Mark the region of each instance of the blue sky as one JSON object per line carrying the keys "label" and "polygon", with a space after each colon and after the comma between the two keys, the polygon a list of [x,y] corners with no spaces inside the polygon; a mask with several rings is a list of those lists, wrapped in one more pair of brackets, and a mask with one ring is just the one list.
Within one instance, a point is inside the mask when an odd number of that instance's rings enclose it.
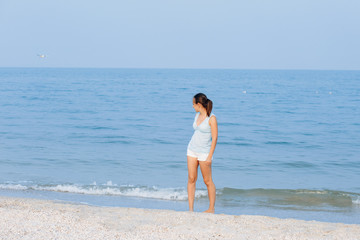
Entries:
{"label": "blue sky", "polygon": [[[113,0],[96,1],[88,0],[64,0],[60,1],[38,0],[22,0],[12,1],[0,0],[0,67],[105,67],[126,68],[130,67],[141,68],[224,68],[247,69],[342,69],[360,70],[360,0],[337,1],[329,0],[265,0],[261,1],[255,0],[248,1],[236,0],[133,0],[129,1]],[[36,54],[45,54],[46,58],[41,58]]]}

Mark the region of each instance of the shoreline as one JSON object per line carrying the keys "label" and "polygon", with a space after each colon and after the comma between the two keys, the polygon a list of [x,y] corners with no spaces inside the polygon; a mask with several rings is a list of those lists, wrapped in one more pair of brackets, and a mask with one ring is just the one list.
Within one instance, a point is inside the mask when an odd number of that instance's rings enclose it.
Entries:
{"label": "shoreline", "polygon": [[0,196],[0,239],[135,239],[360,239],[360,225],[354,224],[333,223],[290,219],[282,219],[264,216],[211,214],[195,212],[185,212],[170,210],[162,210],[135,208],[113,207],[103,207],[84,205],[69,202],[9,197]]}

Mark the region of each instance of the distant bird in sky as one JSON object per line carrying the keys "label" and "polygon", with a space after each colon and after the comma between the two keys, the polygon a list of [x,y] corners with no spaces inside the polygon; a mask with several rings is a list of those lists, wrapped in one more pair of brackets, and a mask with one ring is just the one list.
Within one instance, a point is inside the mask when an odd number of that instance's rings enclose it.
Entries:
{"label": "distant bird in sky", "polygon": [[47,56],[44,54],[37,54],[37,56],[41,58],[45,58]]}

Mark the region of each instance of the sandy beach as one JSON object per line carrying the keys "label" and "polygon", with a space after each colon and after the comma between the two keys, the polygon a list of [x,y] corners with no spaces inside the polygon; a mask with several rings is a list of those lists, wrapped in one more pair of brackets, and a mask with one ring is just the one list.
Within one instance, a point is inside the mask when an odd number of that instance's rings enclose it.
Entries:
{"label": "sandy beach", "polygon": [[340,223],[329,223],[288,219],[283,219],[261,216],[249,216],[243,215],[239,216],[216,214],[181,212],[169,210],[159,210],[112,207],[99,207],[84,205],[79,205],[61,202],[18,198],[0,197],[0,239],[360,239],[360,225],[348,225]]}

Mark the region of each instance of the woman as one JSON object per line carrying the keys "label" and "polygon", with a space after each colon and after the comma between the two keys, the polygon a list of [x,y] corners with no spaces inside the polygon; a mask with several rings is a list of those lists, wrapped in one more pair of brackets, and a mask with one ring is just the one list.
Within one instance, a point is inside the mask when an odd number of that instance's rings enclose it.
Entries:
{"label": "woman", "polygon": [[188,171],[188,186],[187,184],[189,207],[189,211],[193,211],[198,168],[199,164],[204,182],[207,186],[209,199],[209,209],[204,212],[214,213],[215,209],[214,207],[215,203],[216,191],[212,178],[211,167],[213,156],[217,141],[218,133],[217,121],[215,115],[211,114],[212,108],[212,101],[206,97],[206,95],[202,93],[197,93],[193,99],[193,107],[197,113],[194,120],[193,127],[195,131],[188,145],[187,151]]}

